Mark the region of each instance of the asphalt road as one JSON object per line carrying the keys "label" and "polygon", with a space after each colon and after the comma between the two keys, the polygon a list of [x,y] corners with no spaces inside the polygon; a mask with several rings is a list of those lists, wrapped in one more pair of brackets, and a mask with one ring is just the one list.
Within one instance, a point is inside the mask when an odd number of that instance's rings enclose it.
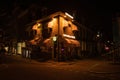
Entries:
{"label": "asphalt road", "polygon": [[[98,60],[80,60],[68,62],[56,62],[52,61],[42,62],[38,62],[34,60],[31,60],[22,58],[19,56],[11,55],[13,56],[9,56],[5,57],[5,60],[0,65],[0,80],[118,80],[120,79],[119,74],[120,76],[120,69],[119,71],[120,65],[113,65],[107,63],[109,62]],[[115,69],[115,70],[113,69],[114,67]]]}

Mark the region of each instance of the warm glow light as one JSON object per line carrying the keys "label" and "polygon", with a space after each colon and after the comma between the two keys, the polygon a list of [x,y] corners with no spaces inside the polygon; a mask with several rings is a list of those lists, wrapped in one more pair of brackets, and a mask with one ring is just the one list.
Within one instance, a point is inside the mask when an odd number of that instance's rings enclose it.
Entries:
{"label": "warm glow light", "polygon": [[71,18],[73,19],[73,16],[72,16],[66,12],[65,11],[65,15],[66,15]]}
{"label": "warm glow light", "polygon": [[39,23],[38,23],[34,25],[32,29],[34,30],[38,30],[36,29],[40,28],[41,24]]}
{"label": "warm glow light", "polygon": [[57,39],[57,37],[55,35],[53,38],[53,41],[56,41]]}
{"label": "warm glow light", "polygon": [[99,33],[98,35],[97,33],[97,37],[100,37]]}
{"label": "warm glow light", "polygon": [[67,15],[63,16],[66,17],[66,16]]}
{"label": "warm glow light", "polygon": [[10,47],[5,47],[5,50],[8,51],[8,48]]}
{"label": "warm glow light", "polygon": [[57,19],[55,18],[53,18],[53,21]]}
{"label": "warm glow light", "polygon": [[40,26],[42,24],[39,23],[36,25]]}
{"label": "warm glow light", "polygon": [[35,25],[34,25],[32,29],[35,30],[37,30],[37,27],[39,26]]}
{"label": "warm glow light", "polygon": [[63,19],[63,26],[68,26],[68,21]]}
{"label": "warm glow light", "polygon": [[18,54],[22,54],[22,49],[21,42],[18,42],[17,45],[17,52]]}
{"label": "warm glow light", "polygon": [[68,34],[63,34],[64,37],[66,37],[75,39],[75,36],[67,35]]}
{"label": "warm glow light", "polygon": [[48,27],[51,28],[53,27],[53,22],[52,21],[48,23]]}

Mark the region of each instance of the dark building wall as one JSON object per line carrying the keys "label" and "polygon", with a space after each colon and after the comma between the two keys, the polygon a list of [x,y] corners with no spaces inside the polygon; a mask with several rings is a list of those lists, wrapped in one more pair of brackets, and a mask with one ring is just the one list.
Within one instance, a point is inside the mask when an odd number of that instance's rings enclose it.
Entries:
{"label": "dark building wall", "polygon": [[120,17],[119,16],[115,16],[117,17],[114,17],[112,24],[113,24],[113,41],[116,42],[120,42]]}

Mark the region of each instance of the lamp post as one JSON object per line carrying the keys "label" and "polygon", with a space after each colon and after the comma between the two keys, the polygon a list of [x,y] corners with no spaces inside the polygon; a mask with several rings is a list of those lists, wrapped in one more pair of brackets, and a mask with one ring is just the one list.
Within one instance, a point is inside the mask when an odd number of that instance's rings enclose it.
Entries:
{"label": "lamp post", "polygon": [[59,59],[60,57],[60,46],[59,41],[60,43],[59,39],[60,41],[60,15],[57,16],[58,20],[58,34],[57,38],[58,36],[57,41],[57,61],[61,60]]}
{"label": "lamp post", "polygon": [[53,40],[53,45],[52,54],[52,58],[53,60],[56,56],[56,52],[57,40],[57,36],[55,36],[51,39]]}
{"label": "lamp post", "polygon": [[102,50],[102,42],[101,44],[102,37],[102,33],[98,31],[96,37],[97,43],[97,47],[96,45],[97,49],[97,56],[99,56]]}

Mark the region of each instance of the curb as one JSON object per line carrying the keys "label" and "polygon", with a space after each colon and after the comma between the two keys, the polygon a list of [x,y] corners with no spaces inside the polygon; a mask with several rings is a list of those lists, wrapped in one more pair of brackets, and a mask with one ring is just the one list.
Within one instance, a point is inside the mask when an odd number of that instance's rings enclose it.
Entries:
{"label": "curb", "polygon": [[94,69],[92,68],[99,67],[100,64],[96,64],[92,66],[88,69],[88,72],[96,74],[120,74],[120,71],[94,71]]}

